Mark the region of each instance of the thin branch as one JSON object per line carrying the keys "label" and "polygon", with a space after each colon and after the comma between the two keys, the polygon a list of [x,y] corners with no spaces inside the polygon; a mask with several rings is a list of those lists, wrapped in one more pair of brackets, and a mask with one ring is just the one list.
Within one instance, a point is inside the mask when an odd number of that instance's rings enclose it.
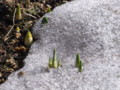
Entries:
{"label": "thin branch", "polygon": [[36,17],[32,15],[25,12],[24,13],[24,14],[31,17],[35,19],[38,19]]}
{"label": "thin branch", "polygon": [[12,26],[6,35],[5,34],[4,41],[8,40],[7,39],[7,36],[10,34],[13,29],[15,25],[15,19],[16,9],[14,10],[13,19],[13,25]]}

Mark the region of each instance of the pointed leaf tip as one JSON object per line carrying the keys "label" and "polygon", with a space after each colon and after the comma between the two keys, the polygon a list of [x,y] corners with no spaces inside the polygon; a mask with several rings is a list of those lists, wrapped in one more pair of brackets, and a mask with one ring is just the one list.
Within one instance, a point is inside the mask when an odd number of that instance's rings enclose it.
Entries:
{"label": "pointed leaf tip", "polygon": [[42,24],[47,24],[48,22],[48,18],[47,17],[43,17],[42,22]]}
{"label": "pointed leaf tip", "polygon": [[54,49],[53,54],[53,67],[56,68],[58,67],[57,55],[56,54],[56,49]]}

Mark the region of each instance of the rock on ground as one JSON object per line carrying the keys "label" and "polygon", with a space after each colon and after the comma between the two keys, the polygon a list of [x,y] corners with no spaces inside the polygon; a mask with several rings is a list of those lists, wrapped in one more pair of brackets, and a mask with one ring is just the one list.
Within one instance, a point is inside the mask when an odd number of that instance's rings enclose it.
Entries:
{"label": "rock on ground", "polygon": [[[48,24],[42,25],[41,23],[41,19],[37,21],[33,28],[33,32],[35,36],[38,40],[33,43],[30,50],[29,54],[25,60],[25,65],[22,69],[15,72],[11,74],[6,82],[0,86],[0,90],[120,90],[120,0],[76,0],[55,8],[53,12],[45,15],[49,20]],[[48,62],[49,57],[52,56],[53,50],[56,47],[58,57],[62,62],[62,67],[58,69],[51,69],[50,72],[47,72],[46,69]],[[77,68],[74,67],[76,53],[79,53],[84,64],[83,72],[79,73]],[[21,71],[25,72],[25,75],[18,77],[18,73]]]}

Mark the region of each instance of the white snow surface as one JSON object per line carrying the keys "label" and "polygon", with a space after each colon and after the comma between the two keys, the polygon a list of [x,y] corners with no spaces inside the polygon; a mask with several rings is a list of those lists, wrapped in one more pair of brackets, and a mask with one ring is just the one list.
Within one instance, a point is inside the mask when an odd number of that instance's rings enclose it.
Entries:
{"label": "white snow surface", "polygon": [[[48,24],[41,25],[41,19],[37,21],[33,28],[33,34],[37,40],[32,45],[29,53],[25,60],[25,66],[21,69],[13,73],[9,76],[7,81],[0,86],[0,90],[120,90],[120,0],[75,0],[55,8],[53,11],[45,15],[49,20]],[[54,47],[57,51],[58,60],[59,58],[62,62],[62,67],[57,69],[50,69],[50,72],[45,71],[48,64],[48,60],[52,55]],[[84,63],[84,67],[82,72],[78,72],[78,69],[74,67],[76,53],[80,54],[82,62]],[[18,73],[21,71],[25,72],[25,75],[19,78],[18,77]]]}

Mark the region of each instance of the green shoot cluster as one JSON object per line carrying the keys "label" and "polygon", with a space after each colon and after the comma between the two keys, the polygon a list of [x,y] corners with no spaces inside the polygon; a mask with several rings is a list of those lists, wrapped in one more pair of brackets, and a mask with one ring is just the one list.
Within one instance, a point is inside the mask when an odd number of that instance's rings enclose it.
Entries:
{"label": "green shoot cluster", "polygon": [[49,63],[48,64],[49,68],[59,68],[61,65],[61,61],[57,59],[56,50],[54,49],[53,53],[53,57],[51,58],[49,58]]}

